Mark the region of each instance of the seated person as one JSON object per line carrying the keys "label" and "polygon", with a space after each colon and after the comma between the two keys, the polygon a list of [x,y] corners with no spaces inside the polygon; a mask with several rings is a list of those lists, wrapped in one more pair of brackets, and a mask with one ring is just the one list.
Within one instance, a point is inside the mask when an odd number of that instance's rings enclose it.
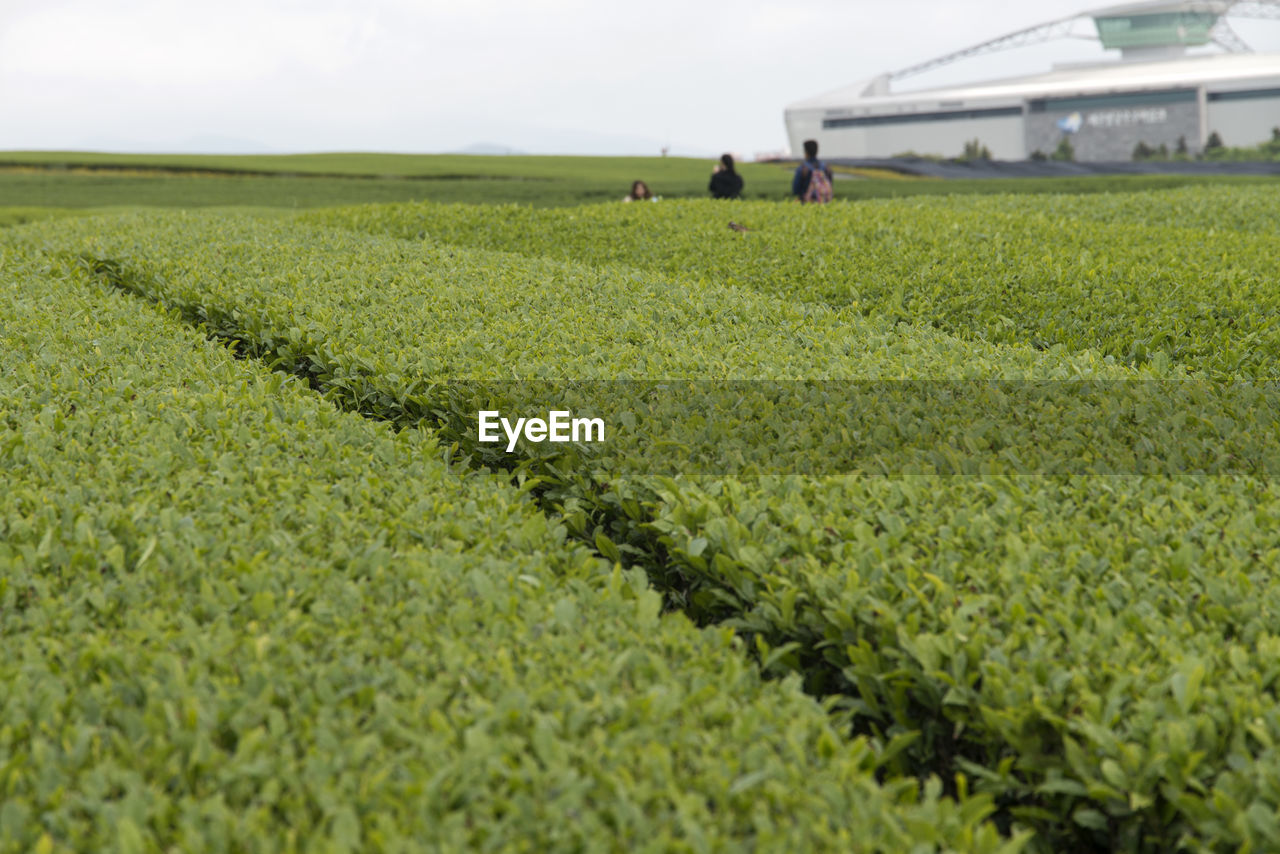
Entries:
{"label": "seated person", "polygon": [[740,198],[744,183],[743,179],[735,170],[733,157],[727,153],[721,156],[719,163],[714,169],[710,180],[709,189],[715,199],[731,199]]}

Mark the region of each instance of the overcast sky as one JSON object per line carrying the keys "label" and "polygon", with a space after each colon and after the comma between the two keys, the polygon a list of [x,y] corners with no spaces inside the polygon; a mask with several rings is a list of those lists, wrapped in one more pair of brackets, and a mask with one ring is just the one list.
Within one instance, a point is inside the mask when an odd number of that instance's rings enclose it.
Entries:
{"label": "overcast sky", "polygon": [[[748,155],[786,146],[782,111],[788,103],[1097,5],[1069,0],[1015,4],[985,0],[747,0],[618,0],[225,0],[197,3],[179,0],[0,0],[0,149],[59,148],[153,151],[455,151],[486,143],[533,153],[655,154],[666,143],[678,154],[713,155],[726,150]],[[1054,63],[1105,58],[1097,43],[1077,40],[1025,48],[967,62],[908,81],[904,88],[1046,70]],[[1257,50],[1280,52],[1280,22],[1238,22],[1234,29]]]}

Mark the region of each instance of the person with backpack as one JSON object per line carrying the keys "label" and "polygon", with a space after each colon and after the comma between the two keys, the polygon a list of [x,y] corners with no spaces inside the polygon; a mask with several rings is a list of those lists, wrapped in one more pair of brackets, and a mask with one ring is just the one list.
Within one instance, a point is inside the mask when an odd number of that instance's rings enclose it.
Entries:
{"label": "person with backpack", "polygon": [[797,168],[793,177],[792,193],[801,203],[827,203],[833,199],[832,173],[831,168],[817,159],[818,142],[811,139],[803,142],[805,159]]}
{"label": "person with backpack", "polygon": [[740,197],[745,183],[742,178],[735,170],[734,160],[731,154],[725,153],[720,159],[719,163],[714,169],[708,187],[714,199],[735,199]]}

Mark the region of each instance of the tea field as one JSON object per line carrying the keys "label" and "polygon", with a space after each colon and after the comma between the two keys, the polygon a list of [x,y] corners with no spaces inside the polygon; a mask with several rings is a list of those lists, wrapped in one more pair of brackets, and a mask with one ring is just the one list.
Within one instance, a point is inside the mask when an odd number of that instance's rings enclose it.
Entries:
{"label": "tea field", "polygon": [[[0,151],[0,225],[10,218],[7,209],[29,207],[77,210],[126,206],[195,207],[234,206],[293,210],[346,204],[426,201],[478,204],[518,204],[541,208],[617,201],[627,194],[634,179],[645,180],[662,199],[709,197],[708,183],[714,161],[680,157],[497,156],[348,153],[278,155],[171,155],[80,152]],[[934,180],[845,170],[837,173],[838,197],[849,199],[971,193],[1092,193],[1207,185],[1272,186],[1274,178],[1249,176],[1146,175]],[[746,199],[783,201],[789,197],[792,163],[739,163]]]}
{"label": "tea field", "polygon": [[[1261,182],[1096,194],[921,195],[804,207],[761,201],[539,207],[406,201],[296,211],[135,209],[80,216],[17,215],[0,242],[0,850],[1145,851],[1280,851],[1280,400],[1275,185]],[[540,416],[555,408],[595,415],[607,426],[605,442],[486,444],[476,435],[479,410]]]}

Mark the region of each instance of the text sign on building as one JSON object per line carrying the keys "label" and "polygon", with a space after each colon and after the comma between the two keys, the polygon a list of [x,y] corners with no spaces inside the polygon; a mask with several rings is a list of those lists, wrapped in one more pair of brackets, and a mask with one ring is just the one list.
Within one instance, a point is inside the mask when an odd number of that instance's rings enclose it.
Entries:
{"label": "text sign on building", "polygon": [[1161,107],[1156,108],[1113,110],[1089,113],[1085,119],[1085,124],[1091,127],[1108,128],[1122,127],[1136,125],[1156,125],[1168,123],[1169,117],[1168,109]]}
{"label": "text sign on building", "polygon": [[1200,106],[1196,90],[1191,89],[1085,94],[1052,98],[1034,99],[1028,102],[1025,120],[1027,151],[1047,154],[1057,150],[1064,137],[1069,138],[1075,159],[1082,161],[1128,161],[1139,146],[1194,149],[1200,143]]}

